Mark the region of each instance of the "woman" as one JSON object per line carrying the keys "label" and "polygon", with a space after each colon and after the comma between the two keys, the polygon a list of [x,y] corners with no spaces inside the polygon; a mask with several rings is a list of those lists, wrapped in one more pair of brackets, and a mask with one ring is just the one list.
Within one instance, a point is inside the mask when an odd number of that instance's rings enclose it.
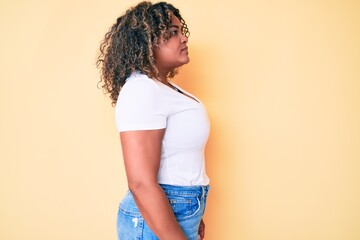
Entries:
{"label": "woman", "polygon": [[134,239],[189,240],[203,239],[205,226],[202,217],[204,213],[209,181],[205,171],[204,149],[209,133],[209,125],[206,111],[199,100],[170,81],[175,74],[177,68],[189,62],[187,43],[189,32],[187,26],[178,9],[170,4],[163,2],[157,3],[143,2],[129,10],[119,18],[106,34],[100,48],[101,52],[97,62],[100,68],[103,87],[110,95],[112,102],[116,107],[116,123],[120,136],[129,190],[120,204],[117,222],[118,238],[124,240]]}

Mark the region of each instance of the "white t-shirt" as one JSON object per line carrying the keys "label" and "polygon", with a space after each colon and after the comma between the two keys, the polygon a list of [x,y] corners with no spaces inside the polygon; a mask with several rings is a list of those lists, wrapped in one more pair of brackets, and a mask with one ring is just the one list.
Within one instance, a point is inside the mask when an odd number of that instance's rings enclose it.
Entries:
{"label": "white t-shirt", "polygon": [[119,132],[138,130],[149,130],[166,128],[162,144],[162,148],[158,178],[158,183],[183,186],[208,185],[209,181],[205,168],[204,149],[209,135],[210,125],[206,111],[202,103],[196,98],[182,89],[176,86],[181,91],[194,98],[194,100],[170,88],[164,84],[156,80],[151,79],[145,75],[135,71],[126,81],[120,92],[115,109],[116,121],[116,125]]}

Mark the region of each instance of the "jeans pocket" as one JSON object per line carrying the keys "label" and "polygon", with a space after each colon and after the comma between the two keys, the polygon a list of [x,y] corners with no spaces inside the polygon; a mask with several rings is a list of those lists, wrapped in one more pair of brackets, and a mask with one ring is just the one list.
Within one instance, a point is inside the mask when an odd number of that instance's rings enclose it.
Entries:
{"label": "jeans pocket", "polygon": [[117,230],[118,240],[140,239],[144,239],[142,237],[144,224],[144,220],[141,216],[140,212],[137,207],[133,198],[132,193],[128,192],[121,202],[119,207],[117,219]]}
{"label": "jeans pocket", "polygon": [[119,208],[119,212],[125,215],[133,217],[141,217],[141,214],[130,191],[128,191],[128,192],[123,199],[120,204]]}
{"label": "jeans pocket", "polygon": [[193,217],[195,215],[199,212],[200,208],[200,202],[198,198],[194,197],[171,196],[168,196],[169,201],[172,208],[175,216],[177,220],[182,220]]}

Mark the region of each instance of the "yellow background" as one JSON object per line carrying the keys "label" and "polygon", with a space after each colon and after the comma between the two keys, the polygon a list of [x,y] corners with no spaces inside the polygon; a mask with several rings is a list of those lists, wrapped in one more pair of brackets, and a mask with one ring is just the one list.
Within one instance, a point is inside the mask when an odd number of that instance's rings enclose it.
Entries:
{"label": "yellow background", "polygon": [[[191,31],[189,42],[191,63],[181,69],[175,81],[199,97],[207,107],[212,125],[212,131],[206,151],[207,165],[212,187],[206,212],[207,240],[239,239],[246,240],[360,240],[360,1],[329,1],[314,0],[280,1],[252,0],[240,1],[230,0],[214,1],[204,0],[184,1],[172,1],[180,9]],[[119,201],[127,188],[118,135],[115,130],[113,109],[108,98],[96,86],[99,76],[95,63],[98,46],[104,34],[117,17],[137,2],[120,0],[85,1],[57,0],[1,0],[0,5],[0,28],[1,32],[0,59],[0,150],[0,239],[13,240],[116,239],[115,220]]]}

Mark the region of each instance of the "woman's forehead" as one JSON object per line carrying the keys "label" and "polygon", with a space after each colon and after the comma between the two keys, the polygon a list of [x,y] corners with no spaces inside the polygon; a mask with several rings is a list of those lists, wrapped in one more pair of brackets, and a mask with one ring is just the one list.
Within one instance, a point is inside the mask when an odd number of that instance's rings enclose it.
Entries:
{"label": "woman's forehead", "polygon": [[172,15],[172,25],[175,26],[181,26],[180,20],[174,15]]}

